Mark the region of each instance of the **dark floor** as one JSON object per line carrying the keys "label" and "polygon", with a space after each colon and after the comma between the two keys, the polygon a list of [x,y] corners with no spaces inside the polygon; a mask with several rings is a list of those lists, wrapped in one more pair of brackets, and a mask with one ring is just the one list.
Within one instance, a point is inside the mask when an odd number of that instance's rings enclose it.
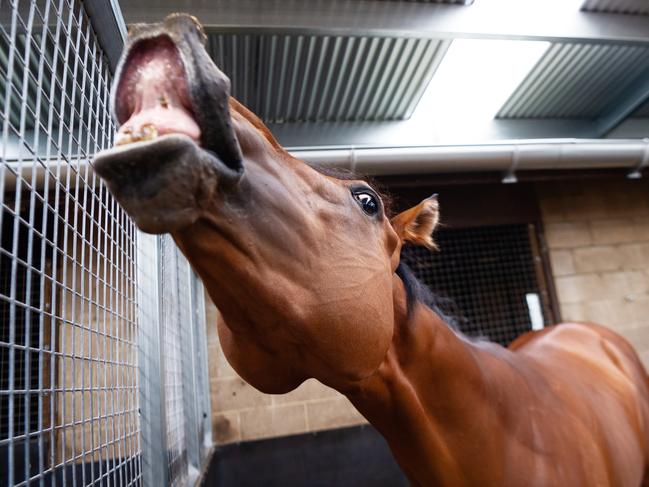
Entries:
{"label": "dark floor", "polygon": [[280,486],[285,487],[406,487],[408,483],[394,460],[384,439],[369,425],[349,428],[221,446],[216,449],[201,486],[236,487]]}

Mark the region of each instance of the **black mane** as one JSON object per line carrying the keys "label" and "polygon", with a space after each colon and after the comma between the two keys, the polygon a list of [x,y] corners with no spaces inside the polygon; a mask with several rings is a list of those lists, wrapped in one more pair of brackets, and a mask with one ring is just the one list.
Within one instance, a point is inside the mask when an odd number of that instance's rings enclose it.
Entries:
{"label": "black mane", "polygon": [[460,331],[460,325],[464,320],[456,313],[457,307],[453,300],[438,295],[434,293],[425,285],[419,281],[407,264],[401,261],[396,269],[396,273],[402,281],[406,292],[408,316],[411,314],[416,304],[420,303],[430,308],[436,313],[451,327],[456,331]]}

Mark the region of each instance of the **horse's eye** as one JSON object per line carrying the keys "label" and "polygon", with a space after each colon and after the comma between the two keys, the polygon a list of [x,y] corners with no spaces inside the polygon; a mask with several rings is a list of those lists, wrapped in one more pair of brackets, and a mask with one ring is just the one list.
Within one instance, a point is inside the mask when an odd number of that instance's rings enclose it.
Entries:
{"label": "horse's eye", "polygon": [[375,196],[369,192],[361,191],[357,191],[352,193],[353,195],[365,213],[371,216],[373,216],[377,214],[379,210],[379,204]]}

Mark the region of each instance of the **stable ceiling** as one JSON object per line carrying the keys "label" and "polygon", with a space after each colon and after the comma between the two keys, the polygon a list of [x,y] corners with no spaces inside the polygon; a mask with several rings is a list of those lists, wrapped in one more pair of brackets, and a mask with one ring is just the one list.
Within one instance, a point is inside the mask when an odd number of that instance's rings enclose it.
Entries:
{"label": "stable ceiling", "polygon": [[293,147],[344,145],[420,145],[488,142],[505,139],[631,137],[649,137],[649,13],[647,0],[482,0],[468,1],[326,0],[245,0],[181,1],[143,0],[120,3],[126,23],[158,21],[173,10],[194,13],[207,27],[209,52],[231,80],[233,94],[263,118],[283,144]]}

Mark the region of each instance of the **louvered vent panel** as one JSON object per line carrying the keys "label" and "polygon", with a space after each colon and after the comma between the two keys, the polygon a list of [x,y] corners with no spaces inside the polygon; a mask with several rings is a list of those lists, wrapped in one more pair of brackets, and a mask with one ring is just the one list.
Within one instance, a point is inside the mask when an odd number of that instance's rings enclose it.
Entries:
{"label": "louvered vent panel", "polygon": [[608,113],[623,99],[631,86],[642,77],[649,73],[649,48],[640,46],[570,43],[563,43],[552,45],[496,115],[500,118],[576,118],[595,119]]}
{"label": "louvered vent panel", "polygon": [[645,0],[586,0],[582,6],[582,10],[592,12],[606,12],[611,13],[634,14],[649,15],[649,1]]}
{"label": "louvered vent panel", "polygon": [[218,65],[231,79],[233,95],[267,122],[342,121],[379,121],[404,119],[409,117],[447,49],[450,42],[431,39],[385,37],[357,37],[273,34],[264,35],[248,34],[214,33],[209,36],[208,44],[209,52]]}

